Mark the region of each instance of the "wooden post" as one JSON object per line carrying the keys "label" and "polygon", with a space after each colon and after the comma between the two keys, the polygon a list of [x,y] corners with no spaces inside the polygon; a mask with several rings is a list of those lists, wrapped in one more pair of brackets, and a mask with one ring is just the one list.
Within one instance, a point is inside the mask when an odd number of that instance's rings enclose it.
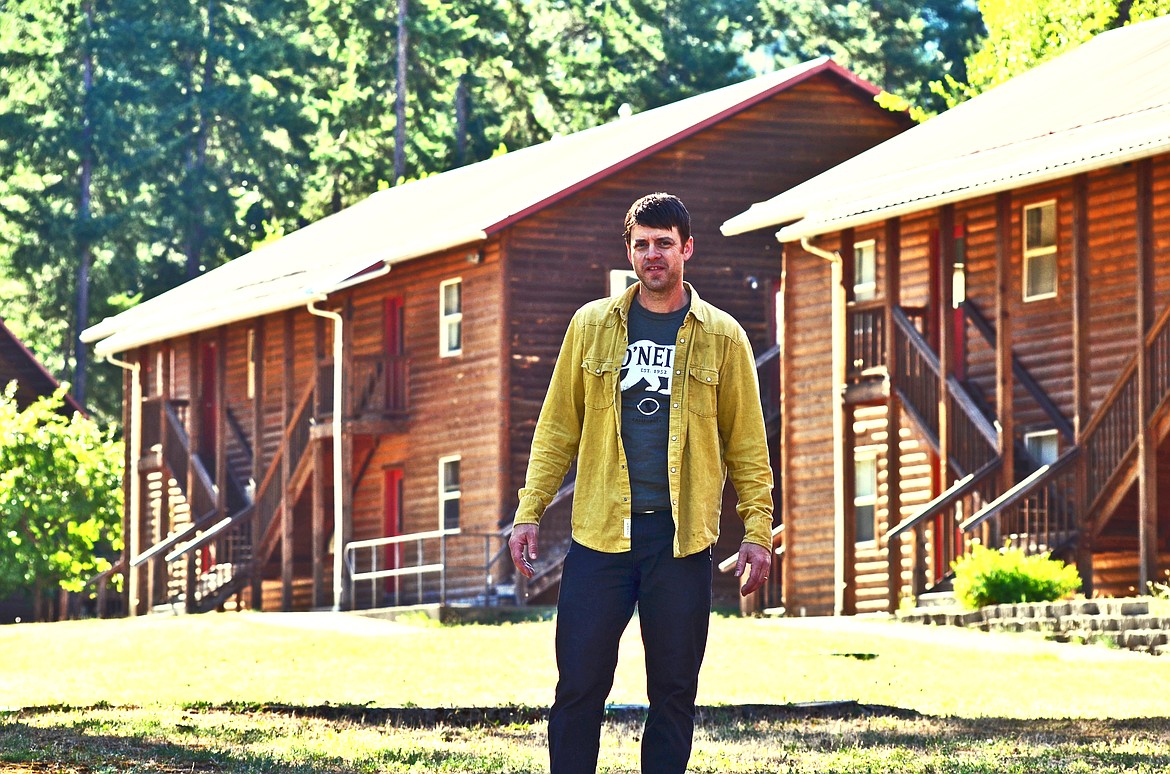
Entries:
{"label": "wooden post", "polygon": [[[216,440],[215,452],[216,462],[216,477],[217,499],[216,506],[218,520],[228,516],[227,491],[227,435],[226,374],[227,344],[226,327],[220,327],[217,334],[215,370]],[[225,542],[217,540],[221,544]],[[220,557],[216,557],[217,563]]]}
{"label": "wooden post", "polygon": [[[885,255],[883,283],[883,293],[885,300],[883,325],[885,350],[884,355],[889,386],[886,402],[887,435],[886,460],[887,513],[886,522],[887,534],[901,522],[900,476],[901,472],[900,439],[900,406],[897,392],[893,385],[893,375],[898,371],[897,349],[894,343],[894,309],[900,305],[900,237],[900,218],[890,218],[885,223]],[[901,542],[899,538],[887,539],[888,564],[887,575],[888,609],[891,614],[896,612],[900,605],[902,569]]]}
{"label": "wooden post", "polygon": [[[840,613],[846,615],[856,614],[856,532],[855,493],[856,486],[854,459],[856,445],[853,407],[845,401],[846,374],[850,364],[846,362],[846,356],[841,356],[839,367],[834,369],[835,408],[841,415],[841,424],[838,441],[840,445],[840,470],[837,479],[841,492],[840,517],[841,547],[840,551],[842,564],[841,572]],[[849,327],[849,305],[854,298],[853,289],[855,271],[854,230],[846,229],[841,234],[839,277],[832,292],[843,301],[837,307],[835,326],[837,333],[834,346],[847,353],[849,339],[852,333]]]}
{"label": "wooden post", "polygon": [[139,470],[142,453],[142,403],[143,399],[142,380],[142,354],[140,349],[132,362],[138,367],[130,372],[129,441],[127,451],[127,464],[128,494],[125,521],[128,528],[126,541],[127,561],[126,577],[127,611],[130,616],[141,615],[149,610],[143,599],[143,577],[142,568],[131,568],[128,562],[142,552],[143,520],[145,493],[144,479],[145,474]]}
{"label": "wooden post", "polygon": [[[948,398],[950,393],[948,381],[953,371],[953,361],[955,349],[953,286],[955,259],[955,220],[954,205],[941,206],[939,213],[939,297],[937,314],[940,374],[938,407],[939,447],[939,491],[931,494],[936,495],[947,489],[954,473],[950,446],[952,418],[950,414]],[[932,553],[933,580],[940,578],[947,568],[941,566],[942,558],[939,554],[950,535],[936,533],[934,537],[935,549]],[[947,516],[939,516],[933,528],[937,532],[953,530],[954,525],[946,523]]]}
{"label": "wooden post", "polygon": [[[1072,271],[1073,418],[1075,437],[1078,445],[1083,443],[1083,431],[1091,416],[1089,348],[1090,315],[1089,304],[1090,262],[1089,240],[1088,175],[1080,174],[1073,178]],[[1077,462],[1077,474],[1075,480],[1075,506],[1078,518],[1079,534],[1076,549],[1076,565],[1082,581],[1081,591],[1089,598],[1093,592],[1092,526],[1087,509],[1087,455],[1083,454]]]}
{"label": "wooden post", "polygon": [[255,373],[253,403],[253,447],[252,474],[254,506],[252,520],[252,559],[250,592],[252,609],[261,610],[263,605],[262,596],[263,568],[260,563],[260,551],[263,538],[261,531],[261,515],[258,502],[254,502],[266,468],[263,458],[265,423],[265,397],[266,383],[265,360],[266,356],[265,325],[265,318],[259,318],[256,323],[254,338]]}
{"label": "wooden post", "polygon": [[[196,468],[196,450],[200,448],[202,432],[203,397],[201,392],[204,381],[203,374],[204,363],[201,354],[199,337],[193,333],[188,339],[190,386],[191,398],[187,413],[188,459],[188,475],[185,489],[189,508],[189,516],[193,522],[203,514],[196,513],[193,501],[198,479]],[[196,555],[189,551],[186,555],[185,594],[185,610],[190,613],[195,612],[195,581]]]}
{"label": "wooden post", "polygon": [[[1000,193],[996,200],[996,288],[995,325],[997,336],[996,363],[996,413],[1000,426],[998,453],[1001,460],[999,490],[1006,493],[1015,483],[1014,443],[1015,439],[1014,415],[1013,340],[1011,308],[1018,291],[1012,280],[1011,258],[1012,252],[1012,196],[1010,191]],[[998,549],[998,517],[989,522],[989,531],[996,544],[987,547]]]}
{"label": "wooden post", "polygon": [[[347,419],[353,415],[354,407],[354,397],[347,381],[343,387],[342,400],[343,411],[342,458],[340,462],[342,473],[342,535],[335,535],[334,545],[335,551],[342,552],[347,544],[353,539],[353,512],[355,480],[354,461],[354,445],[352,433],[348,429]],[[342,313],[345,321],[342,330],[342,346],[343,374],[353,373],[353,323],[354,313],[352,296],[346,300]],[[342,585],[340,598],[342,609],[351,609],[354,604],[348,593],[347,584],[343,570]]]}
{"label": "wooden post", "polygon": [[[289,465],[289,455],[287,447],[282,457],[280,489],[281,495],[281,607],[282,611],[290,611],[292,607],[293,561],[294,540],[293,529],[293,505],[289,490],[289,482],[292,471]],[[282,385],[282,426],[286,431],[292,419],[293,406],[292,402],[295,398],[295,359],[296,355],[294,313],[290,311],[284,314],[284,361]]]}
{"label": "wooden post", "polygon": [[1140,556],[1138,594],[1147,593],[1149,583],[1158,578],[1158,522],[1157,443],[1152,427],[1150,351],[1146,344],[1146,337],[1153,315],[1154,284],[1153,247],[1152,162],[1148,157],[1135,162],[1136,176],[1136,305],[1135,331],[1138,348],[1137,369],[1138,448],[1139,530],[1139,548]]}
{"label": "wooden post", "polygon": [[781,248],[781,269],[779,292],[781,298],[778,324],[780,331],[777,337],[780,348],[778,364],[779,368],[779,403],[780,411],[779,446],[779,480],[780,512],[784,527],[783,543],[784,547],[780,569],[780,603],[787,611],[791,610],[793,584],[792,560],[797,529],[792,520],[791,469],[792,444],[789,423],[790,415],[786,389],[792,382],[791,366],[787,354],[792,351],[789,342],[791,326],[789,317],[791,305],[786,296],[789,288],[788,271],[790,252],[782,243]]}
{"label": "wooden post", "polygon": [[[312,543],[312,604],[314,608],[328,607],[325,582],[325,553],[327,537],[325,484],[329,476],[325,458],[325,444],[321,441],[311,441],[310,453],[312,457],[311,521]],[[321,364],[326,359],[329,348],[326,336],[326,318],[314,316],[314,355],[313,362],[316,393],[314,397],[314,415],[317,416],[320,408],[323,383]]]}

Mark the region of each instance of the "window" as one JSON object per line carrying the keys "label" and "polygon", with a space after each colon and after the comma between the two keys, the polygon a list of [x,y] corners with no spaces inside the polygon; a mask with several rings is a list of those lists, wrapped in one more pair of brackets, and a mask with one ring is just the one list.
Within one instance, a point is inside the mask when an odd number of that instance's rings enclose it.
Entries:
{"label": "window", "polygon": [[248,328],[246,335],[247,380],[246,391],[246,398],[253,399],[256,393],[257,359],[257,349],[256,328]]}
{"label": "window", "polygon": [[1036,432],[1025,433],[1024,438],[1025,447],[1034,460],[1041,466],[1050,464],[1056,460],[1059,455],[1058,435],[1055,429],[1036,431]]}
{"label": "window", "polygon": [[612,297],[620,296],[625,290],[638,281],[635,272],[631,270],[615,269],[609,271],[609,296]]}
{"label": "window", "polygon": [[856,450],[854,457],[854,495],[855,543],[872,543],[876,538],[877,472],[877,456],[875,450]]}
{"label": "window", "polygon": [[853,296],[854,300],[860,301],[872,299],[876,294],[876,244],[874,239],[854,244],[854,273]]}
{"label": "window", "polygon": [[443,281],[440,286],[440,356],[444,357],[460,355],[462,350],[462,303],[461,278]]}
{"label": "window", "polygon": [[460,503],[461,497],[460,468],[461,459],[458,455],[440,458],[439,463],[439,523],[440,529],[452,530],[460,528]]}
{"label": "window", "polygon": [[1055,297],[1057,290],[1056,204],[1054,200],[1024,207],[1024,243],[1023,266],[1024,301],[1031,301]]}

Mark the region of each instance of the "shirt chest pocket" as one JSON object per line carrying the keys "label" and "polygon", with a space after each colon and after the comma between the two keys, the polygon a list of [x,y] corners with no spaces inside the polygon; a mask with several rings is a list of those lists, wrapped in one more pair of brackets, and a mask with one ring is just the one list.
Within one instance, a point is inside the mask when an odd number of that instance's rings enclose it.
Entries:
{"label": "shirt chest pocket", "polygon": [[717,415],[719,374],[718,370],[699,366],[693,366],[688,369],[688,386],[687,406],[689,411],[700,416],[712,417]]}
{"label": "shirt chest pocket", "polygon": [[584,386],[584,403],[588,408],[599,409],[604,409],[612,406],[615,400],[616,386],[617,364],[608,360],[588,358],[582,362],[582,378]]}

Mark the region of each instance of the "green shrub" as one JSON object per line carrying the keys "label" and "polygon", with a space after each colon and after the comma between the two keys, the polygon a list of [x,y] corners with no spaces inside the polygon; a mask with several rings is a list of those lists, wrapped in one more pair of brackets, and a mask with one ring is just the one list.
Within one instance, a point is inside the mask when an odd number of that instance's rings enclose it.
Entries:
{"label": "green shrub", "polygon": [[978,609],[986,605],[1054,601],[1072,593],[1080,587],[1081,581],[1075,567],[1050,558],[1047,553],[1029,556],[1019,549],[1009,548],[997,551],[976,545],[973,551],[953,563],[955,573],[954,592],[959,603],[970,609]]}

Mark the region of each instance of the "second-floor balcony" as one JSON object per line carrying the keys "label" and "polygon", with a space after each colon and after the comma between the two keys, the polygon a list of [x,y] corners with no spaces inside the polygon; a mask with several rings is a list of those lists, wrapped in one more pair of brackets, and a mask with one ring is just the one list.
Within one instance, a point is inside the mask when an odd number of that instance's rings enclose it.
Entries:
{"label": "second-floor balcony", "polygon": [[[410,411],[409,388],[409,358],[404,355],[380,355],[355,356],[344,375],[344,382],[349,393],[345,421],[351,423],[399,424],[406,420]],[[318,418],[331,417],[333,413],[334,391],[333,361],[324,361],[319,366],[316,412]]]}
{"label": "second-floor balcony", "polygon": [[[852,385],[887,376],[887,354],[886,307],[883,300],[852,303],[847,310],[846,325],[846,357],[845,366],[847,383]],[[925,334],[926,309],[902,307],[902,310],[920,332]]]}

